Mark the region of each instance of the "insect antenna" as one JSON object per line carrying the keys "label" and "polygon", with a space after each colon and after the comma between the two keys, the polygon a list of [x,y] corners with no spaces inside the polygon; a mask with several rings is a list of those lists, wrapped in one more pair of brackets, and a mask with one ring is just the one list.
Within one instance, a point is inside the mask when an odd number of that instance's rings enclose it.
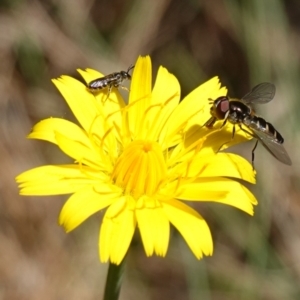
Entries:
{"label": "insect antenna", "polygon": [[130,65],[127,71],[127,73],[135,67],[135,65]]}

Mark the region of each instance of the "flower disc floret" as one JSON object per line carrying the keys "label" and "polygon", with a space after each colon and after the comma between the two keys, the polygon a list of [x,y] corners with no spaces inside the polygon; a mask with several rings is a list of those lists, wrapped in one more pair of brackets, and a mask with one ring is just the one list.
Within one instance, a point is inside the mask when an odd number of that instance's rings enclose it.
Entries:
{"label": "flower disc floret", "polygon": [[138,198],[142,195],[146,195],[150,196],[155,194],[166,177],[167,170],[164,158],[159,143],[148,141],[132,141],[124,150],[116,162],[111,176],[114,183],[124,189],[124,193],[133,195],[133,197]]}

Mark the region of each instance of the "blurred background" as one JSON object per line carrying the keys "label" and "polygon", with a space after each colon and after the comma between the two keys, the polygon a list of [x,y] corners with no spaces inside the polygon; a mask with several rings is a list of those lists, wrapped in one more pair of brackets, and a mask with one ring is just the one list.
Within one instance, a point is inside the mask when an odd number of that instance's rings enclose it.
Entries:
{"label": "blurred background", "polygon": [[[231,207],[213,203],[199,204],[197,209],[207,221],[212,231],[215,246],[213,256],[197,262],[178,233],[173,231],[167,258],[146,258],[139,239],[134,242],[128,256],[120,299],[126,300],[195,299],[222,300],[249,299],[280,300],[300,299],[300,193],[299,170],[300,48],[300,3],[296,0],[188,0],[132,1],[110,0],[51,0],[42,1],[0,0],[0,152],[1,156],[0,247],[0,299],[102,299],[108,264],[100,264],[98,257],[98,238],[100,214],[91,218],[73,232],[66,234],[57,223],[57,217],[67,196],[47,197],[20,197],[14,178],[21,172],[40,165],[66,163],[71,161],[51,144],[25,139],[35,122],[51,116],[74,120],[72,114],[50,79],[65,74],[80,78],[75,69],[89,67],[100,70],[104,74],[127,69],[139,55],[151,54],[155,74],[159,65],[163,65],[180,80],[183,96],[209,78],[218,75],[232,97],[242,97],[256,84],[267,81],[273,82],[277,89],[275,100],[259,108],[259,114],[274,125],[285,138],[285,147],[293,162],[291,168],[274,159],[260,144],[256,152],[257,185],[249,187],[259,201],[253,218]],[[239,146],[232,150],[250,159],[254,141]]]}

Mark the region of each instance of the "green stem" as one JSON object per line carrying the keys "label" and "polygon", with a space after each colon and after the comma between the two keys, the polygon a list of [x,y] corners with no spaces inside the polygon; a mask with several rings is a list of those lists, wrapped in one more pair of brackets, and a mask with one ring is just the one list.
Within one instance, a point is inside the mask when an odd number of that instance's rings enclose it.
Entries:
{"label": "green stem", "polygon": [[110,261],[109,266],[105,287],[104,295],[103,300],[118,300],[121,287],[124,268],[125,262],[124,264],[125,259],[125,257],[122,262],[118,265],[112,264]]}

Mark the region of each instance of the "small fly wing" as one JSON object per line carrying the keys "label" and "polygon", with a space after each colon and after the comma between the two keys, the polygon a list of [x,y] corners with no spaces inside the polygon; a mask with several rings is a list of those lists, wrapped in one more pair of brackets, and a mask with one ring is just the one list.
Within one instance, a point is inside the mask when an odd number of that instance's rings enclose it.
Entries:
{"label": "small fly wing", "polygon": [[244,101],[246,103],[254,103],[252,104],[258,103],[262,104],[271,101],[274,97],[276,89],[274,84],[270,83],[262,83],[257,85],[256,85],[253,89],[240,100]]}
{"label": "small fly wing", "polygon": [[93,80],[88,83],[87,85],[89,89],[101,89],[107,86],[108,83],[107,82],[106,75],[105,77],[101,77]]}
{"label": "small fly wing", "polygon": [[88,88],[91,89],[99,89],[103,88],[103,86],[102,81],[101,83],[98,79],[98,81],[93,81],[88,84]]}
{"label": "small fly wing", "polygon": [[111,86],[116,80],[116,74],[119,74],[117,73],[113,73],[96,79],[88,83],[88,88],[92,90],[102,89],[108,86]]}
{"label": "small fly wing", "polygon": [[263,131],[258,130],[254,128],[249,127],[252,131],[254,133],[254,137],[256,137],[269,152],[277,159],[283,163],[287,165],[292,165],[291,159],[290,158],[288,154],[284,148],[282,144],[278,143],[274,137],[270,135]]}

